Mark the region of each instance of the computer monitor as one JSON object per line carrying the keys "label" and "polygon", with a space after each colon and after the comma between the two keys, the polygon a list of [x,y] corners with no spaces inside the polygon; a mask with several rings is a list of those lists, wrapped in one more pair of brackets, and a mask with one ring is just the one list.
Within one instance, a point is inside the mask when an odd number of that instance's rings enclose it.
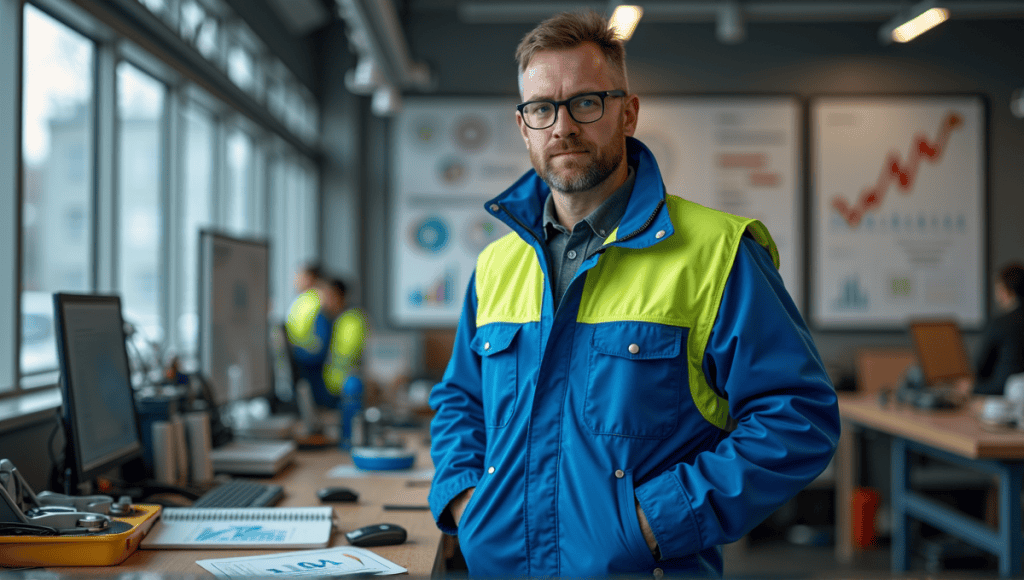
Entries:
{"label": "computer monitor", "polygon": [[270,307],[269,290],[269,245],[266,241],[240,238],[209,230],[202,230],[199,242],[199,369],[208,385],[212,405],[220,407],[229,403],[268,396],[273,393],[271,347],[268,324]]}
{"label": "computer monitor", "polygon": [[55,293],[54,297],[55,319],[66,444],[66,466],[70,479],[64,483],[74,494],[76,485],[86,482],[143,455],[143,447],[139,420],[134,403],[134,392],[126,347],[120,299],[117,295],[86,295]]}
{"label": "computer monitor", "polygon": [[959,379],[972,377],[973,373],[958,323],[952,320],[919,320],[910,322],[910,330],[918,360],[926,385],[948,385],[954,383]]}

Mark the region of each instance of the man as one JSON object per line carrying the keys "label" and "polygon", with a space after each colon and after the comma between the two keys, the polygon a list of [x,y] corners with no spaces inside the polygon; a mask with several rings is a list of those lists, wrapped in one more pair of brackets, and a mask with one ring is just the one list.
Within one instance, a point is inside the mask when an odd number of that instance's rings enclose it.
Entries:
{"label": "man", "polygon": [[517,51],[521,97],[516,119],[535,168],[484,207],[514,231],[482,251],[467,293],[450,363],[441,382],[432,391],[432,456],[436,470],[430,494],[431,510],[441,530],[458,536],[471,576],[596,576],[673,573],[721,576],[724,568],[719,545],[739,539],[827,467],[840,432],[835,393],[806,328],[777,272],[777,250],[761,223],[711,210],[667,194],[651,151],[634,138],[640,99],[629,93],[622,44],[613,37],[604,18],[593,14],[557,14],[526,35]]}
{"label": "man", "polygon": [[348,378],[359,375],[363,351],[366,341],[366,322],[364,312],[357,308],[347,308],[347,287],[341,279],[335,279],[330,282],[325,298],[324,307],[333,318],[330,345],[324,367],[324,384],[329,395],[336,398],[340,396]]}
{"label": "man", "polygon": [[315,263],[310,263],[303,266],[295,275],[294,285],[298,293],[289,310],[286,322],[286,328],[293,368],[293,379],[296,384],[300,381],[304,381],[309,385],[317,405],[334,408],[338,398],[330,396],[324,383],[324,367],[328,354],[333,318],[324,308],[325,297],[329,289],[321,267]]}
{"label": "man", "polygon": [[323,275],[321,265],[311,262],[304,265],[296,271],[293,282],[297,295],[290,306],[286,321],[286,329],[289,342],[296,348],[318,355],[325,345],[317,341],[317,335],[315,327],[316,319],[321,307],[321,288]]}
{"label": "man", "polygon": [[1012,375],[1024,372],[1024,283],[1024,265],[1012,263],[1003,267],[994,281],[993,291],[999,314],[985,325],[980,348],[975,358],[976,375],[973,381],[968,378],[966,392],[972,391],[976,394],[1003,396],[1008,377]]}

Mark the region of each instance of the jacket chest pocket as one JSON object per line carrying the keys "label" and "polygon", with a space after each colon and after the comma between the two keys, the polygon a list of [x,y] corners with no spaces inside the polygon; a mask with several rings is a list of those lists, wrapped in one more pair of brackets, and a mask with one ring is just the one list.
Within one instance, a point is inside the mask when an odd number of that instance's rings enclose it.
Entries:
{"label": "jacket chest pocket", "polygon": [[685,349],[681,346],[686,339],[685,329],[652,323],[616,322],[595,325],[590,340],[587,386],[584,407],[584,421],[594,433],[643,438],[663,438],[672,433],[677,426],[682,394],[687,391]]}
{"label": "jacket chest pocket", "polygon": [[521,326],[503,323],[492,323],[479,328],[470,346],[481,358],[482,395],[486,426],[493,428],[503,427],[508,424],[514,411],[518,390],[518,360],[514,341]]}

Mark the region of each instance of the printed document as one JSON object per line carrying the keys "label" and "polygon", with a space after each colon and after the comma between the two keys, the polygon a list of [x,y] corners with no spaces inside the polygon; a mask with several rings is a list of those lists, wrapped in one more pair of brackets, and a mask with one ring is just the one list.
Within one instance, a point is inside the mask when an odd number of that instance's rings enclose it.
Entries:
{"label": "printed document", "polygon": [[319,577],[355,574],[368,575],[387,575],[407,573],[407,569],[397,565],[368,550],[355,547],[338,547],[328,549],[214,559],[198,560],[198,564],[219,578],[226,579],[250,579],[254,577]]}

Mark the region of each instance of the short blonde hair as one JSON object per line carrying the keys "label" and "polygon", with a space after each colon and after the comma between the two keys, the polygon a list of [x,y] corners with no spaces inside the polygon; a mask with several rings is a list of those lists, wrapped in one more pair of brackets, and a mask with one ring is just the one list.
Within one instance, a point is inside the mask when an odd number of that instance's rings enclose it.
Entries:
{"label": "short blonde hair", "polygon": [[609,20],[594,10],[583,12],[562,12],[543,21],[523,37],[517,48],[515,55],[518,65],[520,92],[522,88],[522,76],[531,59],[538,51],[557,49],[571,49],[587,42],[595,43],[602,52],[613,70],[620,74],[624,84],[623,88],[628,92],[628,80],[626,70],[626,57],[624,44],[609,27]]}

